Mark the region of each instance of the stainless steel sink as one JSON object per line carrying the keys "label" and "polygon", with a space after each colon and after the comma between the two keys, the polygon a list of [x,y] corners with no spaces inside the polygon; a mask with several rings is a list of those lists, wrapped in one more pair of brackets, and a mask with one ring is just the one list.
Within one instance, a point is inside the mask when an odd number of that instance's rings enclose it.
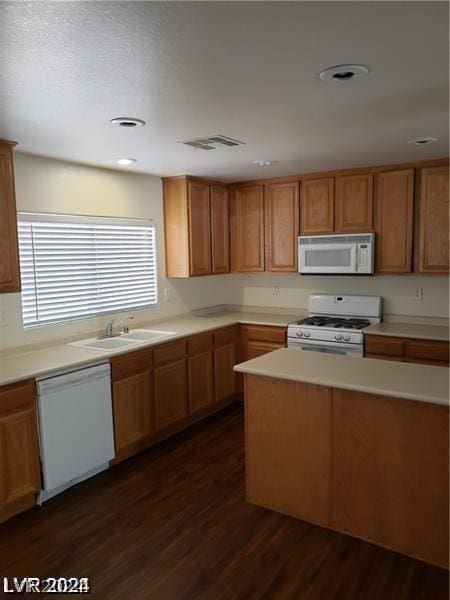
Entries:
{"label": "stainless steel sink", "polygon": [[163,339],[177,334],[174,332],[170,332],[161,330],[141,329],[135,329],[126,334],[123,334],[122,339],[129,339],[139,341],[154,341]]}

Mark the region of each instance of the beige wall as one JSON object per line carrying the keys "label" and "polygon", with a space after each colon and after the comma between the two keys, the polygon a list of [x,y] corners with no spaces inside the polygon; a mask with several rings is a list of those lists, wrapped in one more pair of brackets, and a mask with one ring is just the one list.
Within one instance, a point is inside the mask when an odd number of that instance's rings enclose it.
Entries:
{"label": "beige wall", "polygon": [[[160,266],[158,282],[160,302],[157,308],[134,311],[135,323],[164,318],[194,309],[231,301],[227,296],[227,276],[219,276],[190,280],[167,280],[164,276],[164,259],[162,193],[160,177],[102,169],[17,153],[15,159],[16,197],[18,210],[29,211],[152,219],[156,222],[158,261]],[[24,330],[22,326],[20,294],[2,294],[0,298],[0,348],[33,344],[96,331],[104,327],[111,316],[74,321],[58,325],[47,325]],[[163,302],[165,288],[170,290],[171,302]]]}
{"label": "beige wall", "polygon": [[[220,304],[233,304],[270,307],[307,308],[309,294],[315,292],[331,293],[372,294],[383,296],[385,312],[398,315],[414,315],[422,317],[446,317],[448,313],[448,281],[446,277],[434,277],[418,276],[365,278],[345,277],[324,278],[269,274],[213,276],[188,280],[173,279],[169,281],[164,276],[163,216],[161,182],[159,177],[96,168],[17,153],[15,158],[17,210],[155,219],[157,229],[158,255],[160,269],[158,282],[160,301],[156,309],[135,311],[136,323],[168,317],[202,307]],[[59,325],[50,325],[24,330],[21,321],[20,294],[5,294],[0,296],[0,348],[34,344],[92,332],[103,328],[110,317],[79,320]],[[415,300],[415,288],[423,288],[423,301]],[[171,302],[164,302],[164,289],[170,289]],[[276,285],[280,293],[273,293]]]}

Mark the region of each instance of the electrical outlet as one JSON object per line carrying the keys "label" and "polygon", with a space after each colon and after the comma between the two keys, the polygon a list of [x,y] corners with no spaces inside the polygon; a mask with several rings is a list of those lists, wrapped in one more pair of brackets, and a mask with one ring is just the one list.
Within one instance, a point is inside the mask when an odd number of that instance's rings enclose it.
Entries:
{"label": "electrical outlet", "polygon": [[164,301],[166,302],[170,302],[171,300],[171,289],[169,288],[165,288],[164,291]]}
{"label": "electrical outlet", "polygon": [[416,288],[415,291],[415,299],[419,301],[422,301],[423,299],[423,288]]}
{"label": "electrical outlet", "polygon": [[279,288],[279,284],[277,283],[275,283],[273,287],[273,294],[275,295],[279,294],[280,290]]}

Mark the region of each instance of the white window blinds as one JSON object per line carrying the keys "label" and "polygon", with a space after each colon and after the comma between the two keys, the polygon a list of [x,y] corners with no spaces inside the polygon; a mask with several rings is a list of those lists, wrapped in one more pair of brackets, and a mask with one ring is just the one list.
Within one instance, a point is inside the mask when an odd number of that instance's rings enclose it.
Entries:
{"label": "white window blinds", "polygon": [[78,216],[19,213],[18,219],[20,263],[21,269],[23,325],[28,326],[58,322],[152,306],[157,303],[157,277],[155,227],[151,221],[138,221],[130,219],[83,217]]}

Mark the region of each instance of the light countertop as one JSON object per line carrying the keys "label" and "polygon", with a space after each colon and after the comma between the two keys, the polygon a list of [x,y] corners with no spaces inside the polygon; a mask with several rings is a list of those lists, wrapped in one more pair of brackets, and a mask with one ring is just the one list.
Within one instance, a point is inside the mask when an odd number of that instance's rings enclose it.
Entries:
{"label": "light countertop", "polygon": [[447,368],[434,366],[372,359],[337,356],[302,351],[295,349],[283,348],[235,366],[237,372],[301,382],[330,387],[437,404],[449,406],[449,372]]}
{"label": "light countertop", "polygon": [[372,325],[364,329],[365,334],[421,339],[440,341],[449,341],[449,328],[446,326],[430,325],[402,322],[385,322],[387,321],[374,325]]}
{"label": "light countertop", "polygon": [[[239,323],[272,326],[287,326],[288,323],[298,319],[301,314],[281,314],[224,311],[204,314],[191,314],[151,323],[145,325],[139,324],[138,328],[147,328],[160,329],[177,334],[165,339],[141,344],[113,351],[100,351],[80,348],[62,343],[27,350],[13,349],[9,352],[0,353],[0,386],[9,384],[59,371],[106,360],[112,356],[138,351],[143,348],[168,342],[185,337]],[[85,338],[92,337],[86,334]]]}

